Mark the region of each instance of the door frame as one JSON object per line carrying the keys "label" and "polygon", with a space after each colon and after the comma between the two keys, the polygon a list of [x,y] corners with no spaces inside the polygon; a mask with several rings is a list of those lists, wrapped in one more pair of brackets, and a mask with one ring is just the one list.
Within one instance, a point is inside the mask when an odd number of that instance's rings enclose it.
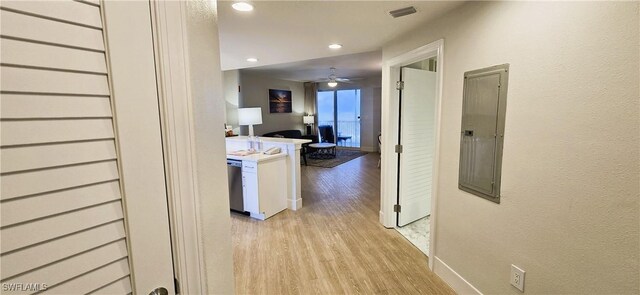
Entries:
{"label": "door frame", "polygon": [[[187,32],[187,4],[183,1],[161,1],[151,0],[151,23],[154,40],[154,53],[156,61],[156,73],[163,148],[165,160],[165,168],[174,264],[174,273],[179,285],[179,293],[184,294],[205,294],[210,293],[212,283],[209,263],[214,264],[205,252],[210,245],[203,233],[212,231],[201,211],[203,202],[198,183],[198,169],[196,145],[196,120],[193,107],[197,98],[192,95],[189,60],[189,48]],[[205,7],[214,11],[212,7]]]}
{"label": "door frame", "polygon": [[436,57],[437,63],[436,71],[437,75],[436,89],[435,144],[431,206],[430,227],[429,267],[433,270],[433,265],[435,249],[437,213],[438,185],[440,160],[441,125],[444,47],[444,40],[441,39],[404,53],[385,61],[382,68],[382,96],[381,117],[382,121],[381,168],[381,206],[379,214],[379,220],[382,225],[388,228],[396,228],[396,215],[392,207],[397,202],[398,180],[398,155],[394,152],[399,132],[399,93],[396,89],[396,82],[400,77],[400,68],[415,62],[429,58]]}
{"label": "door frame", "polygon": [[[175,291],[174,284],[175,272],[169,211],[167,202],[166,177],[164,169],[166,165],[162,147],[159,142],[162,137],[160,128],[161,122],[158,108],[155,60],[153,55],[152,32],[149,27],[150,17],[148,13],[151,3],[137,2],[133,5],[108,1],[101,1],[99,6],[103,27],[103,38],[105,45],[105,56],[108,72],[108,78],[118,170],[127,244],[127,248],[132,292],[145,294],[159,287],[165,287],[170,294]],[[135,71],[130,69],[132,62],[137,64]]]}
{"label": "door frame", "polygon": [[[197,293],[206,293],[206,287],[203,280],[205,273],[197,261],[203,258],[202,250],[199,246],[201,238],[198,225],[199,215],[196,205],[197,192],[194,163],[189,159],[196,158],[193,154],[193,134],[190,122],[194,122],[190,111],[191,99],[188,82],[188,69],[185,44],[181,42],[169,42],[169,40],[185,40],[184,25],[175,27],[176,24],[184,24],[185,19],[181,2],[161,1],[150,1],[151,26],[154,39],[154,53],[156,61],[156,74],[164,156],[167,190],[174,261],[174,274],[180,285],[179,292],[184,294]],[[181,95],[185,99],[178,99]]]}

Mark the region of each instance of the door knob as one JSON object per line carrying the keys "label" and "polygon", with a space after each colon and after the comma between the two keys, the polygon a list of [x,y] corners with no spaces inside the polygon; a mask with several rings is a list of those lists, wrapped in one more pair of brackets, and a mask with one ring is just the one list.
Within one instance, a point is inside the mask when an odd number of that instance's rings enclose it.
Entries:
{"label": "door knob", "polygon": [[166,288],[162,287],[158,287],[150,292],[149,295],[168,295],[168,290]]}

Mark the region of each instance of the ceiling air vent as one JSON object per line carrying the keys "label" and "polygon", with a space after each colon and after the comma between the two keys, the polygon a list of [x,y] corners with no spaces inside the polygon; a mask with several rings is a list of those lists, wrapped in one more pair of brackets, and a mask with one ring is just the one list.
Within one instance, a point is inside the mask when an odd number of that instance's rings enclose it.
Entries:
{"label": "ceiling air vent", "polygon": [[412,6],[404,8],[403,8],[391,11],[388,13],[394,18],[396,18],[412,14],[417,12],[417,10]]}

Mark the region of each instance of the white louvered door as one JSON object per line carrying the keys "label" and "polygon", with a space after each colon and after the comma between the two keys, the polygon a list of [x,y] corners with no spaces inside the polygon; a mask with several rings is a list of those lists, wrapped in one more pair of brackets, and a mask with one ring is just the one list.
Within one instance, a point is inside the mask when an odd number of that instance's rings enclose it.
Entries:
{"label": "white louvered door", "polygon": [[435,111],[436,73],[425,70],[409,68],[402,68],[402,80],[405,86],[402,90],[401,111],[401,142],[403,149],[400,155],[399,203],[402,207],[397,220],[398,226],[403,226],[429,215],[431,211],[431,207],[433,160],[435,148]]}
{"label": "white louvered door", "polygon": [[[173,294],[173,276],[165,185],[148,2],[133,2],[127,7],[117,3],[110,8],[101,7],[101,1],[2,1],[0,5],[0,71],[0,183],[1,187],[0,206],[0,278],[3,293],[31,294],[46,286],[45,294],[147,294],[155,287],[165,287]],[[108,32],[103,27],[105,14]],[[107,34],[108,47],[103,34]]]}

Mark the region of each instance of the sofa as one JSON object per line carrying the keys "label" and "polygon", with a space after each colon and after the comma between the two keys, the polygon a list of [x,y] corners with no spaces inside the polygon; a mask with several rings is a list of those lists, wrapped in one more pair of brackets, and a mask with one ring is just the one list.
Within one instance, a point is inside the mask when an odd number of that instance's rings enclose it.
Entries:
{"label": "sofa", "polygon": [[[282,130],[280,131],[266,133],[261,136],[266,137],[283,138],[300,139],[308,139],[312,141],[311,143],[318,143],[318,137],[315,135],[302,135],[302,132],[299,130]],[[309,143],[305,143],[307,144],[302,144],[301,155],[303,158],[305,166],[307,165],[307,154],[310,152]]]}
{"label": "sofa", "polygon": [[274,137],[300,139],[302,139],[302,132],[299,130],[282,130],[280,131],[272,132],[261,135],[264,137]]}

